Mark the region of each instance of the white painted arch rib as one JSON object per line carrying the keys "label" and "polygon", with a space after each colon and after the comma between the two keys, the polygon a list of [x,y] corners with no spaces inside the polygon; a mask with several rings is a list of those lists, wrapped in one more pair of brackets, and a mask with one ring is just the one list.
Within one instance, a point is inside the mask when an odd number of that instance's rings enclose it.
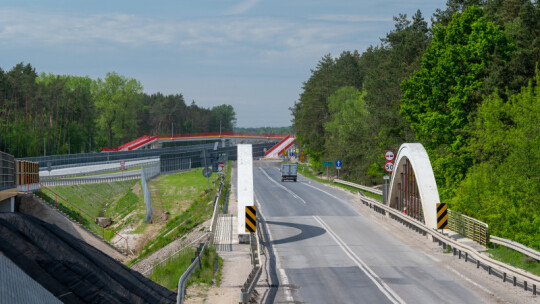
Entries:
{"label": "white painted arch rib", "polygon": [[436,211],[436,204],[440,202],[438,190],[429,157],[423,145],[419,143],[404,143],[400,148],[397,155],[390,185],[389,198],[390,206],[395,208],[396,203],[399,196],[397,184],[401,181],[399,177],[403,171],[403,165],[408,158],[415,175],[422,206],[425,225],[431,228],[436,228],[437,224]]}

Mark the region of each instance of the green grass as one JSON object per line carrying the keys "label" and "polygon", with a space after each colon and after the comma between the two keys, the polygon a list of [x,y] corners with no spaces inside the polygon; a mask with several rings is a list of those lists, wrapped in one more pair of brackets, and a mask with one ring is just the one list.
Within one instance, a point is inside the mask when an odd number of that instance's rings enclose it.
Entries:
{"label": "green grass", "polygon": [[[75,221],[79,221],[79,211],[77,207],[84,211],[80,213],[80,221],[83,226],[92,231],[98,235],[104,235],[105,239],[110,240],[115,234],[109,229],[104,230],[93,221],[92,217],[103,216],[107,216],[112,217],[115,222],[113,229],[119,231],[125,224],[120,225],[120,221],[133,210],[137,208],[144,208],[144,204],[140,202],[140,198],[131,191],[137,180],[130,180],[106,183],[60,186],[50,187],[50,190],[44,188],[43,198],[53,207],[57,198],[56,193],[70,201],[74,206],[66,202],[62,199],[58,197],[58,209],[66,214]],[[41,197],[40,190],[34,193]]]}
{"label": "green grass", "polygon": [[156,266],[153,270],[150,279],[159,284],[171,290],[177,288],[178,281],[181,276],[188,268],[192,264],[191,260],[195,255],[195,249],[187,248],[176,255],[167,261],[163,263]]}
{"label": "green grass", "polygon": [[[132,188],[137,181],[135,180],[129,180],[125,181],[121,181],[106,183],[88,184],[76,185],[58,186],[50,187],[50,189],[67,199],[75,205],[93,216],[98,216],[103,206],[108,203],[110,204],[124,196],[126,192]],[[46,189],[43,192],[54,198],[54,194]]]}
{"label": "green grass", "polygon": [[[181,172],[170,174],[160,176],[150,182],[149,186],[152,196],[152,201],[153,207],[170,211],[183,211],[188,207],[190,202],[194,200],[209,187],[206,179],[202,174],[202,169],[195,169],[185,172]],[[212,183],[210,185],[212,188]]]}
{"label": "green grass", "polygon": [[[172,217],[160,231],[158,236],[148,242],[140,253],[138,257],[129,262],[128,265],[133,265],[154,252],[186,234],[191,232],[199,225],[211,218],[213,210],[212,205],[213,199],[217,193],[215,188],[208,192],[203,191],[207,188],[207,182],[204,177],[200,179],[199,175],[202,177],[202,169],[192,171],[172,174],[167,178],[166,175],[160,182],[178,183],[185,182],[185,185],[175,184],[176,189],[185,189],[192,192],[189,196],[182,196],[192,200],[185,203],[188,207],[176,216]],[[173,196],[174,192],[170,192],[169,196]]]}
{"label": "green grass", "polygon": [[218,256],[218,269],[216,275],[216,285],[219,289],[221,283],[222,275],[223,262],[223,258],[222,258]]}
{"label": "green grass", "polygon": [[[151,277],[150,278],[155,282],[171,290],[177,288],[179,278],[188,268],[191,264],[192,260],[195,256],[195,249],[187,248],[165,262],[154,267]],[[218,288],[221,277],[221,272],[223,260],[218,257],[215,247],[210,247],[205,250],[199,267],[195,269],[186,286],[189,286],[195,283],[199,283],[211,285],[214,278],[214,266],[217,261],[218,267],[216,274],[216,281]]]}
{"label": "green grass", "polygon": [[197,268],[193,273],[186,285],[188,286],[195,283],[201,283],[211,285],[214,277],[214,268],[215,264],[218,260],[218,255],[215,247],[210,247],[204,251],[202,258],[200,267]]}
{"label": "green grass", "polygon": [[382,201],[382,196],[371,192],[362,190],[354,187],[342,184],[332,182],[322,178],[319,176],[325,176],[325,172],[318,173],[314,173],[310,167],[306,164],[299,164],[298,169],[298,173],[310,179],[315,180],[321,183],[337,186],[350,191],[354,193],[358,193],[359,192],[363,194],[368,197],[376,199]]}
{"label": "green grass", "polygon": [[488,251],[494,259],[513,266],[527,271],[540,277],[540,261],[535,260],[517,251],[508,248],[503,246],[498,246],[494,249],[489,249]]}

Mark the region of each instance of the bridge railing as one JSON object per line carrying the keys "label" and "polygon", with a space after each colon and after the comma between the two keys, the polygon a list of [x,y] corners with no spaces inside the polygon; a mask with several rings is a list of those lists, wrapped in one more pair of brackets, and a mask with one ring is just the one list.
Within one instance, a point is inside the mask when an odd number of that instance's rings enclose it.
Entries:
{"label": "bridge railing", "polygon": [[382,214],[388,214],[392,218],[403,224],[409,228],[424,235],[430,235],[434,242],[439,242],[445,249],[449,246],[453,252],[453,255],[458,257],[466,262],[470,262],[475,263],[477,268],[481,268],[487,271],[489,275],[495,275],[500,278],[505,282],[511,283],[515,286],[521,287],[527,291],[532,291],[533,295],[536,295],[536,289],[540,284],[540,277],[521,269],[514,267],[493,259],[479,252],[473,248],[457,241],[434,229],[428,227],[422,223],[404,214],[397,210],[385,205],[374,199],[367,197],[361,197],[362,202],[374,210]]}
{"label": "bridge railing", "polygon": [[484,246],[488,248],[489,238],[488,224],[462,214],[452,210],[448,209],[448,221],[449,229],[462,235],[467,237]]}

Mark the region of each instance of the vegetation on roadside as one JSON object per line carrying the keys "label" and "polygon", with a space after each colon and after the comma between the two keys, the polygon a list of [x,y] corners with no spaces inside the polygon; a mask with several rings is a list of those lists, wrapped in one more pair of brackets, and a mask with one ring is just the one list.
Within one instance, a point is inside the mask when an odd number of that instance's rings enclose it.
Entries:
{"label": "vegetation on roadside", "polygon": [[503,246],[497,246],[496,248],[487,250],[493,258],[502,262],[525,270],[540,277],[540,262],[523,254],[519,252]]}
{"label": "vegetation on roadside", "polygon": [[169,259],[167,261],[155,266],[150,277],[149,278],[155,282],[167,288],[172,290],[177,288],[179,279],[192,263],[192,259],[195,255],[195,250],[191,248],[186,248],[181,251]]}
{"label": "vegetation on roadside", "polygon": [[211,246],[204,251],[200,265],[193,273],[186,285],[189,286],[196,283],[201,283],[209,285],[213,284],[214,275],[216,272],[216,262],[219,266],[218,255],[215,247]]}
{"label": "vegetation on roadside", "polygon": [[365,185],[382,184],[386,150],[398,151],[402,143],[421,142],[426,149],[433,168],[441,200],[454,210],[488,223],[493,234],[514,240],[540,251],[540,235],[537,231],[540,224],[540,151],[536,148],[540,145],[540,71],[540,1],[511,1],[489,0],[485,1],[449,0],[445,8],[436,11],[429,26],[419,10],[410,18],[403,14],[395,17],[395,28],[382,38],[380,45],[371,46],[365,52],[345,51],[335,58],[329,54],[322,57],[303,86],[299,99],[291,109],[293,117],[293,129],[300,144],[309,157],[311,167],[324,173],[323,161],[340,159],[344,162],[340,173],[350,181]]}
{"label": "vegetation on roadside", "polygon": [[[200,179],[202,176],[202,169],[195,169],[190,171],[177,173],[172,175],[185,175],[181,177],[175,176],[165,177],[165,183],[172,181],[178,182],[179,178],[185,179],[186,186],[175,185],[175,191],[169,192],[170,197],[173,197],[185,199],[189,203],[188,207],[175,214],[178,214],[167,221],[166,225],[161,228],[158,235],[147,243],[136,258],[130,261],[127,266],[133,265],[154,252],[186,234],[191,232],[198,226],[207,220],[211,218],[213,210],[212,206],[213,200],[216,194],[216,186],[211,182],[213,188],[208,191],[207,186],[207,182],[205,178]],[[184,194],[179,195],[180,188],[184,188],[180,191],[191,191],[191,193],[188,200]],[[197,189],[206,189],[199,192]]]}
{"label": "vegetation on roadside", "polygon": [[[196,253],[194,249],[190,248],[185,248],[165,262],[155,266],[150,277],[155,282],[171,290],[177,288],[179,279],[185,271],[189,268]],[[220,283],[222,270],[222,259],[218,257],[215,246],[205,249],[199,267],[196,268],[186,284],[188,286],[198,283],[209,285],[211,285],[214,279],[215,279],[218,288]]]}

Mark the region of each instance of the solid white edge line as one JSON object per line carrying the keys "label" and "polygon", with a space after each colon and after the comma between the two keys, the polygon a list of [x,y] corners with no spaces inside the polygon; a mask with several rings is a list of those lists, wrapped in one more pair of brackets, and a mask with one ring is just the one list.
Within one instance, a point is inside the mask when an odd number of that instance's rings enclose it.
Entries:
{"label": "solid white edge line", "polygon": [[[285,269],[281,268],[281,265],[279,257],[277,253],[275,254],[276,260],[276,267],[279,271],[280,280],[281,284],[279,285],[284,285],[282,289],[283,290],[286,301],[290,302],[294,302],[294,300],[289,284],[288,276],[286,274]],[[264,214],[262,211],[261,205],[259,199],[257,199],[258,195],[254,192],[255,197],[256,195],[255,202],[256,206],[257,204],[257,208],[260,212],[261,217],[265,218]],[[267,227],[266,231],[268,232],[269,241],[273,241],[273,237],[271,232],[269,228]]]}
{"label": "solid white edge line", "polygon": [[448,266],[445,267],[450,270],[456,274],[470,283],[476,286],[485,292],[491,295],[492,295],[495,294],[485,287],[473,281],[464,275],[460,273],[454,269]]}
{"label": "solid white edge line", "polygon": [[367,266],[345,243],[321,218],[317,216],[312,216],[316,221],[327,230],[329,234],[358,267],[365,273],[368,277],[387,298],[393,303],[398,304],[405,303],[405,301],[398,296],[390,287]]}

